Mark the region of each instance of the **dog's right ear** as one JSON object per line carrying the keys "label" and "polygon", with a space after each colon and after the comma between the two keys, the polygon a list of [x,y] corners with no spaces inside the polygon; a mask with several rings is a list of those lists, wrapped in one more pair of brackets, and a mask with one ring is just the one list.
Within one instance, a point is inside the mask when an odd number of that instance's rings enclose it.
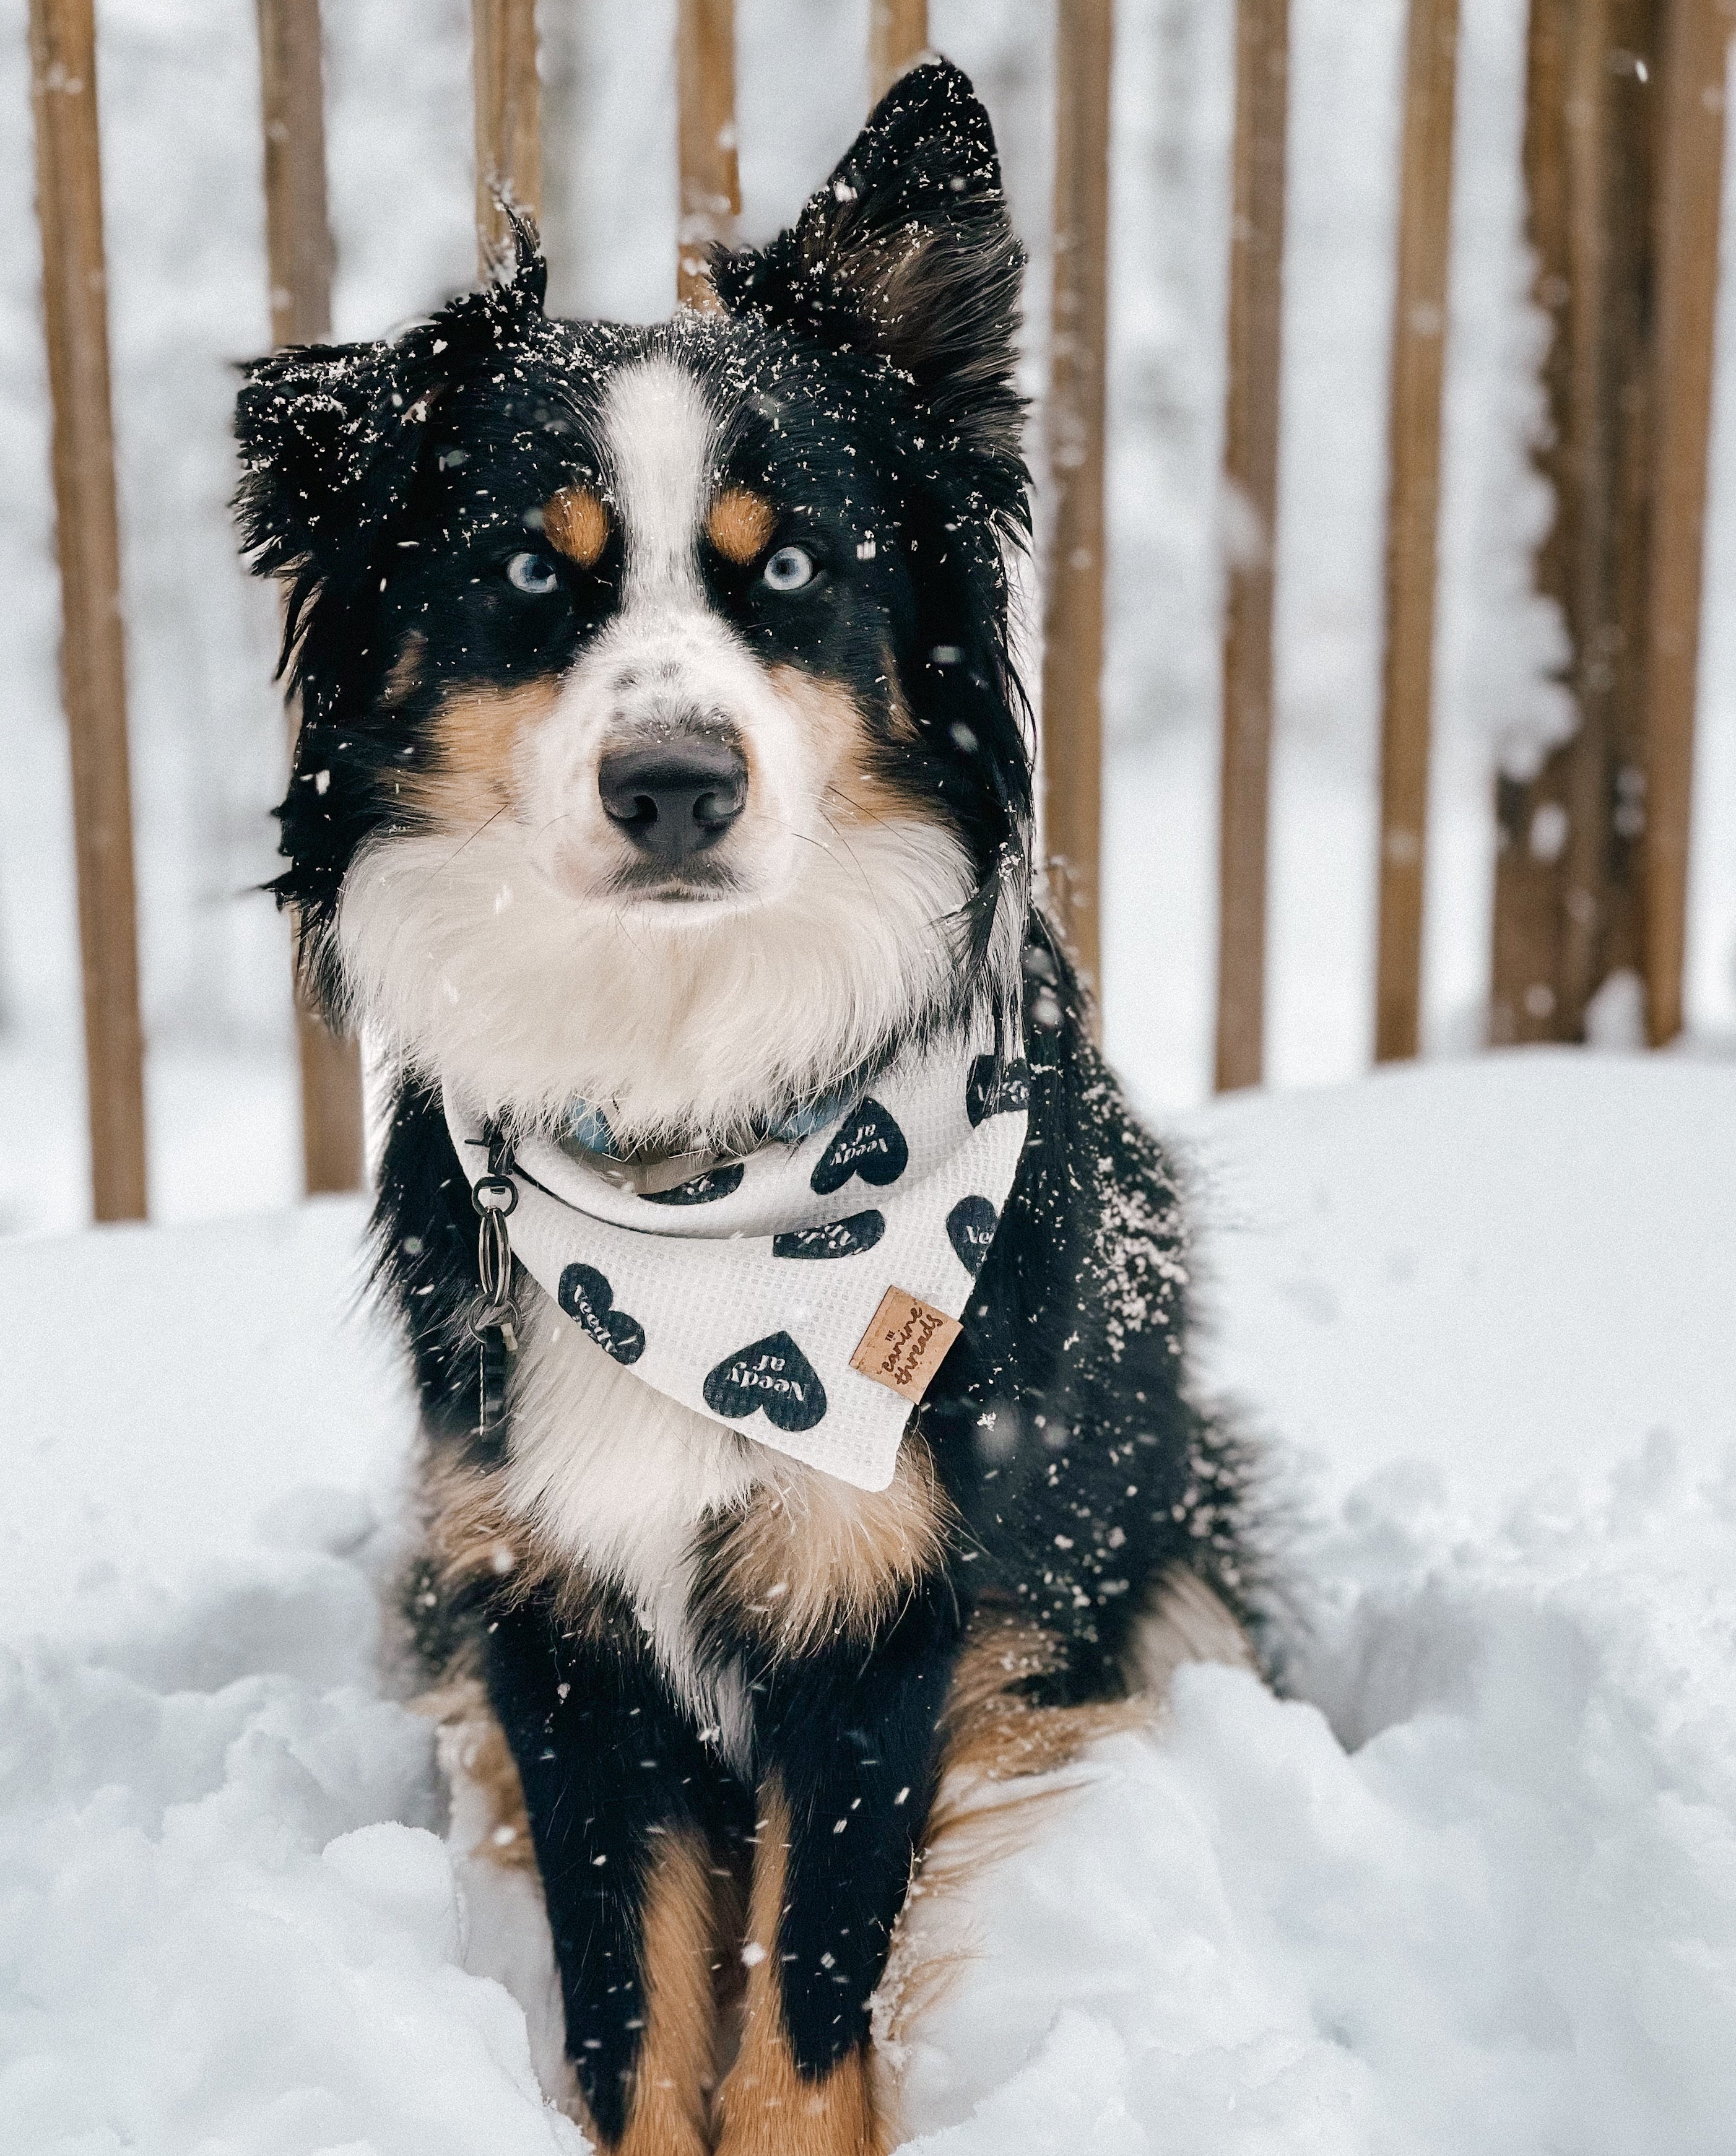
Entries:
{"label": "dog's right ear", "polygon": [[516,218],[514,274],[502,284],[464,295],[391,342],[289,347],[247,366],[237,404],[236,426],[243,476],[234,503],[244,547],[256,573],[284,577],[290,588],[290,635],[313,592],[355,589],[367,575],[390,528],[407,504],[438,400],[542,318],[547,271],[532,226]]}

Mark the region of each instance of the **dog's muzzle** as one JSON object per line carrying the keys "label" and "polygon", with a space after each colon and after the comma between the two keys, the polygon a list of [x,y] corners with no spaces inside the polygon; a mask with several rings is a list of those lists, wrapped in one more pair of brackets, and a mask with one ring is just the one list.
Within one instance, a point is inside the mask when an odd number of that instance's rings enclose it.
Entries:
{"label": "dog's muzzle", "polygon": [[717,844],[735,824],[747,804],[748,768],[733,727],[711,726],[673,728],[607,748],[598,764],[598,783],[602,805],[612,825],[650,860],[666,869],[676,869]]}

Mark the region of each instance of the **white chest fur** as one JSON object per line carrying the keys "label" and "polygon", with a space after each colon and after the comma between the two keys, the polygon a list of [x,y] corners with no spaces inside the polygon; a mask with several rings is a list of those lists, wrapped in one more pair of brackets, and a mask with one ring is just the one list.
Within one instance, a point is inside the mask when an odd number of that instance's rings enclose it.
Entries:
{"label": "white chest fur", "polygon": [[690,1611],[695,1532],[706,1517],[741,1505],[759,1481],[759,1448],[723,1426],[684,1408],[618,1365],[533,1288],[513,1382],[511,1452],[504,1483],[508,1507],[593,1575],[614,1584],[632,1606],[670,1685],[702,1730],[713,1729],[724,1755],[738,1767],[745,1763],[747,1732],[739,1686],[697,1666]]}

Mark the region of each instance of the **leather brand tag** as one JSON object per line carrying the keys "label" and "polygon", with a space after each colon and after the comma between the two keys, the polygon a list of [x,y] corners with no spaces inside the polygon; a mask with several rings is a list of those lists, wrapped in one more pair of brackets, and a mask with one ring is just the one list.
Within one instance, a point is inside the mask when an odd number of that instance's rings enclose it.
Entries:
{"label": "leather brand tag", "polygon": [[889,1286],[850,1360],[852,1369],[913,1403],[919,1402],[952,1344],[962,1330],[960,1322],[898,1287]]}

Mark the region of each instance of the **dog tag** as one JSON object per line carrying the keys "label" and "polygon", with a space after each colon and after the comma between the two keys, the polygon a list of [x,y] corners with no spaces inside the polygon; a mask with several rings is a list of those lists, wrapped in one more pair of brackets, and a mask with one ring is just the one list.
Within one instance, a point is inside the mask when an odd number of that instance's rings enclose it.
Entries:
{"label": "dog tag", "polygon": [[505,1411],[508,1355],[516,1353],[516,1310],[510,1296],[513,1260],[506,1221],[518,1204],[518,1191],[511,1178],[511,1149],[497,1132],[490,1138],[490,1173],[472,1185],[472,1204],[479,1218],[478,1271],[484,1301],[470,1319],[470,1330],[478,1344],[477,1435],[485,1435],[497,1429]]}
{"label": "dog tag", "polygon": [[503,1328],[493,1327],[478,1332],[478,1409],[475,1433],[485,1436],[497,1429],[505,1411],[507,1374],[507,1345]]}
{"label": "dog tag", "polygon": [[889,1286],[850,1360],[852,1369],[913,1403],[918,1403],[962,1327],[960,1322],[897,1286]]}

